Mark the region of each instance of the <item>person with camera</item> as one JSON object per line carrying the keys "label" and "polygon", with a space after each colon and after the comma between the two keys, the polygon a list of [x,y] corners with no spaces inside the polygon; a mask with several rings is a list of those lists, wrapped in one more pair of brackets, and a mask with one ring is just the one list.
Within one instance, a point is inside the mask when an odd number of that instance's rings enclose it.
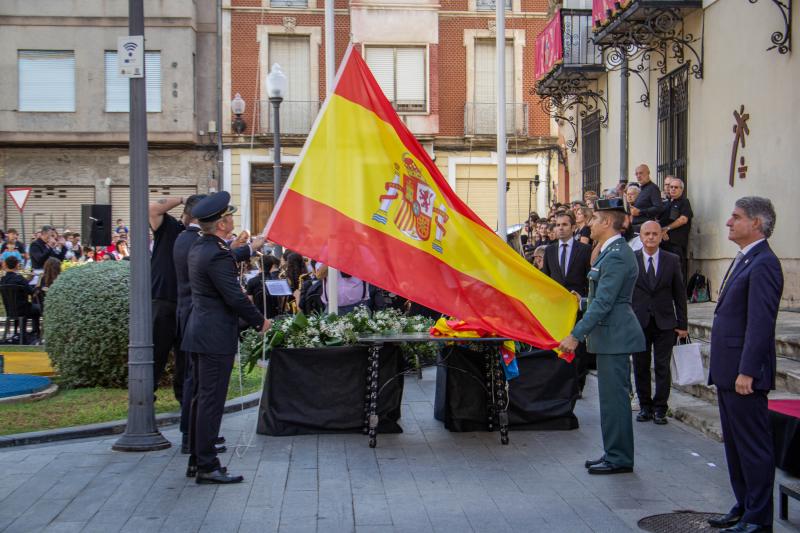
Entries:
{"label": "person with camera", "polygon": [[53,257],[60,261],[64,260],[67,250],[64,244],[64,239],[59,237],[54,227],[49,225],[44,225],[37,239],[30,244],[29,250],[31,262],[31,268],[34,270],[42,270],[48,258]]}

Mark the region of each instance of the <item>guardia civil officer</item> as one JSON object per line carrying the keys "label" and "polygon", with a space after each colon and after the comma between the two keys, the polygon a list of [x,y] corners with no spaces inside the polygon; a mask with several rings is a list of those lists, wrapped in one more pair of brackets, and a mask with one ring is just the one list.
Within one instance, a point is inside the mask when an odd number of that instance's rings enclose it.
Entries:
{"label": "guardia civil officer", "polygon": [[238,340],[238,321],[240,317],[251,326],[266,331],[270,323],[244,294],[238,281],[236,263],[234,256],[224,239],[233,229],[233,214],[237,209],[229,204],[230,194],[223,190],[200,201],[192,210],[193,217],[197,218],[202,234],[191,247],[188,257],[188,269],[192,303],[181,347],[185,351],[196,355],[196,364],[193,369],[197,385],[197,398],[193,405],[190,426],[190,439],[194,444],[194,454],[190,459],[188,473],[196,465],[196,483],[239,483],[244,477],[229,475],[219,462],[215,448]]}
{"label": "guardia civil officer", "polygon": [[639,270],[634,252],[621,236],[625,219],[625,208],[622,199],[608,199],[595,201],[595,212],[591,222],[591,239],[600,245],[600,253],[594,261],[588,275],[589,283],[588,298],[581,300],[582,319],[576,323],[571,334],[561,341],[559,350],[573,353],[580,340],[586,339],[588,351],[596,353],[602,434],[605,453],[599,460],[586,460],[585,465],[590,474],[614,474],[632,472],[634,461],[634,445],[629,393],[630,387],[630,354],[645,351],[645,338],[632,307],[632,297]]}

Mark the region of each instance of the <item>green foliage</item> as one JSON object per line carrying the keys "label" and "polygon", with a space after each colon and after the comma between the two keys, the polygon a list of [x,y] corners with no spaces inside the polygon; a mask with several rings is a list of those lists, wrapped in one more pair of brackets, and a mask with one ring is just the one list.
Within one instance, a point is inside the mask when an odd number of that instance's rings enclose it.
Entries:
{"label": "green foliage", "polygon": [[127,381],[130,261],[105,261],[86,265],[62,272],[53,285],[48,289],[45,303],[44,326],[46,337],[46,350],[59,374],[63,384],[69,387],[126,387]]}
{"label": "green foliage", "polygon": [[[425,332],[434,324],[433,320],[420,316],[407,316],[394,309],[381,310],[371,314],[365,307],[360,307],[350,313],[340,316],[325,314],[315,314],[307,317],[303,313],[274,320],[269,330],[263,335],[253,330],[247,330],[243,335],[240,350],[242,359],[249,372],[257,363],[260,358],[268,359],[272,348],[315,348],[356,344],[358,336],[370,334],[381,334]],[[437,346],[432,343],[403,343],[402,348],[406,356],[418,363],[420,358],[427,361],[435,357]]]}

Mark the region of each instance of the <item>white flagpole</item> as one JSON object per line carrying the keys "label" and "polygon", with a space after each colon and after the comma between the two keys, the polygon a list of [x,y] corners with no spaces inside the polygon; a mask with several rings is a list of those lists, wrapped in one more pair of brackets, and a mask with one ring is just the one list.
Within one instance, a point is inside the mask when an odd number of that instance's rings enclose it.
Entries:
{"label": "white flagpole", "polygon": [[504,242],[507,238],[506,231],[507,224],[506,215],[506,123],[505,72],[505,0],[496,0],[496,74],[497,120],[496,118],[497,132],[497,232]]}
{"label": "white flagpole", "polygon": [[[325,23],[325,50],[326,84],[326,99],[329,98],[333,89],[335,78],[335,33],[334,10],[334,0],[325,0],[324,25]],[[328,313],[338,314],[338,271],[328,266],[327,285]]]}

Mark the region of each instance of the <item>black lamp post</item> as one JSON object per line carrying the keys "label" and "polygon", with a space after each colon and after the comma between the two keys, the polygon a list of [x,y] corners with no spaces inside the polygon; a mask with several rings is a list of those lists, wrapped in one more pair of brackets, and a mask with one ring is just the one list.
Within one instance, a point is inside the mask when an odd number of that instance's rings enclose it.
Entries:
{"label": "black lamp post", "polygon": [[[270,101],[273,107],[273,130],[274,158],[273,169],[274,173],[273,178],[273,209],[277,208],[277,205],[281,189],[281,157],[280,126],[279,109],[287,90],[287,79],[281,69],[280,65],[276,63],[272,65],[270,73],[267,78],[267,90]],[[280,257],[281,253],[281,247],[277,245],[274,252],[276,256]]]}

